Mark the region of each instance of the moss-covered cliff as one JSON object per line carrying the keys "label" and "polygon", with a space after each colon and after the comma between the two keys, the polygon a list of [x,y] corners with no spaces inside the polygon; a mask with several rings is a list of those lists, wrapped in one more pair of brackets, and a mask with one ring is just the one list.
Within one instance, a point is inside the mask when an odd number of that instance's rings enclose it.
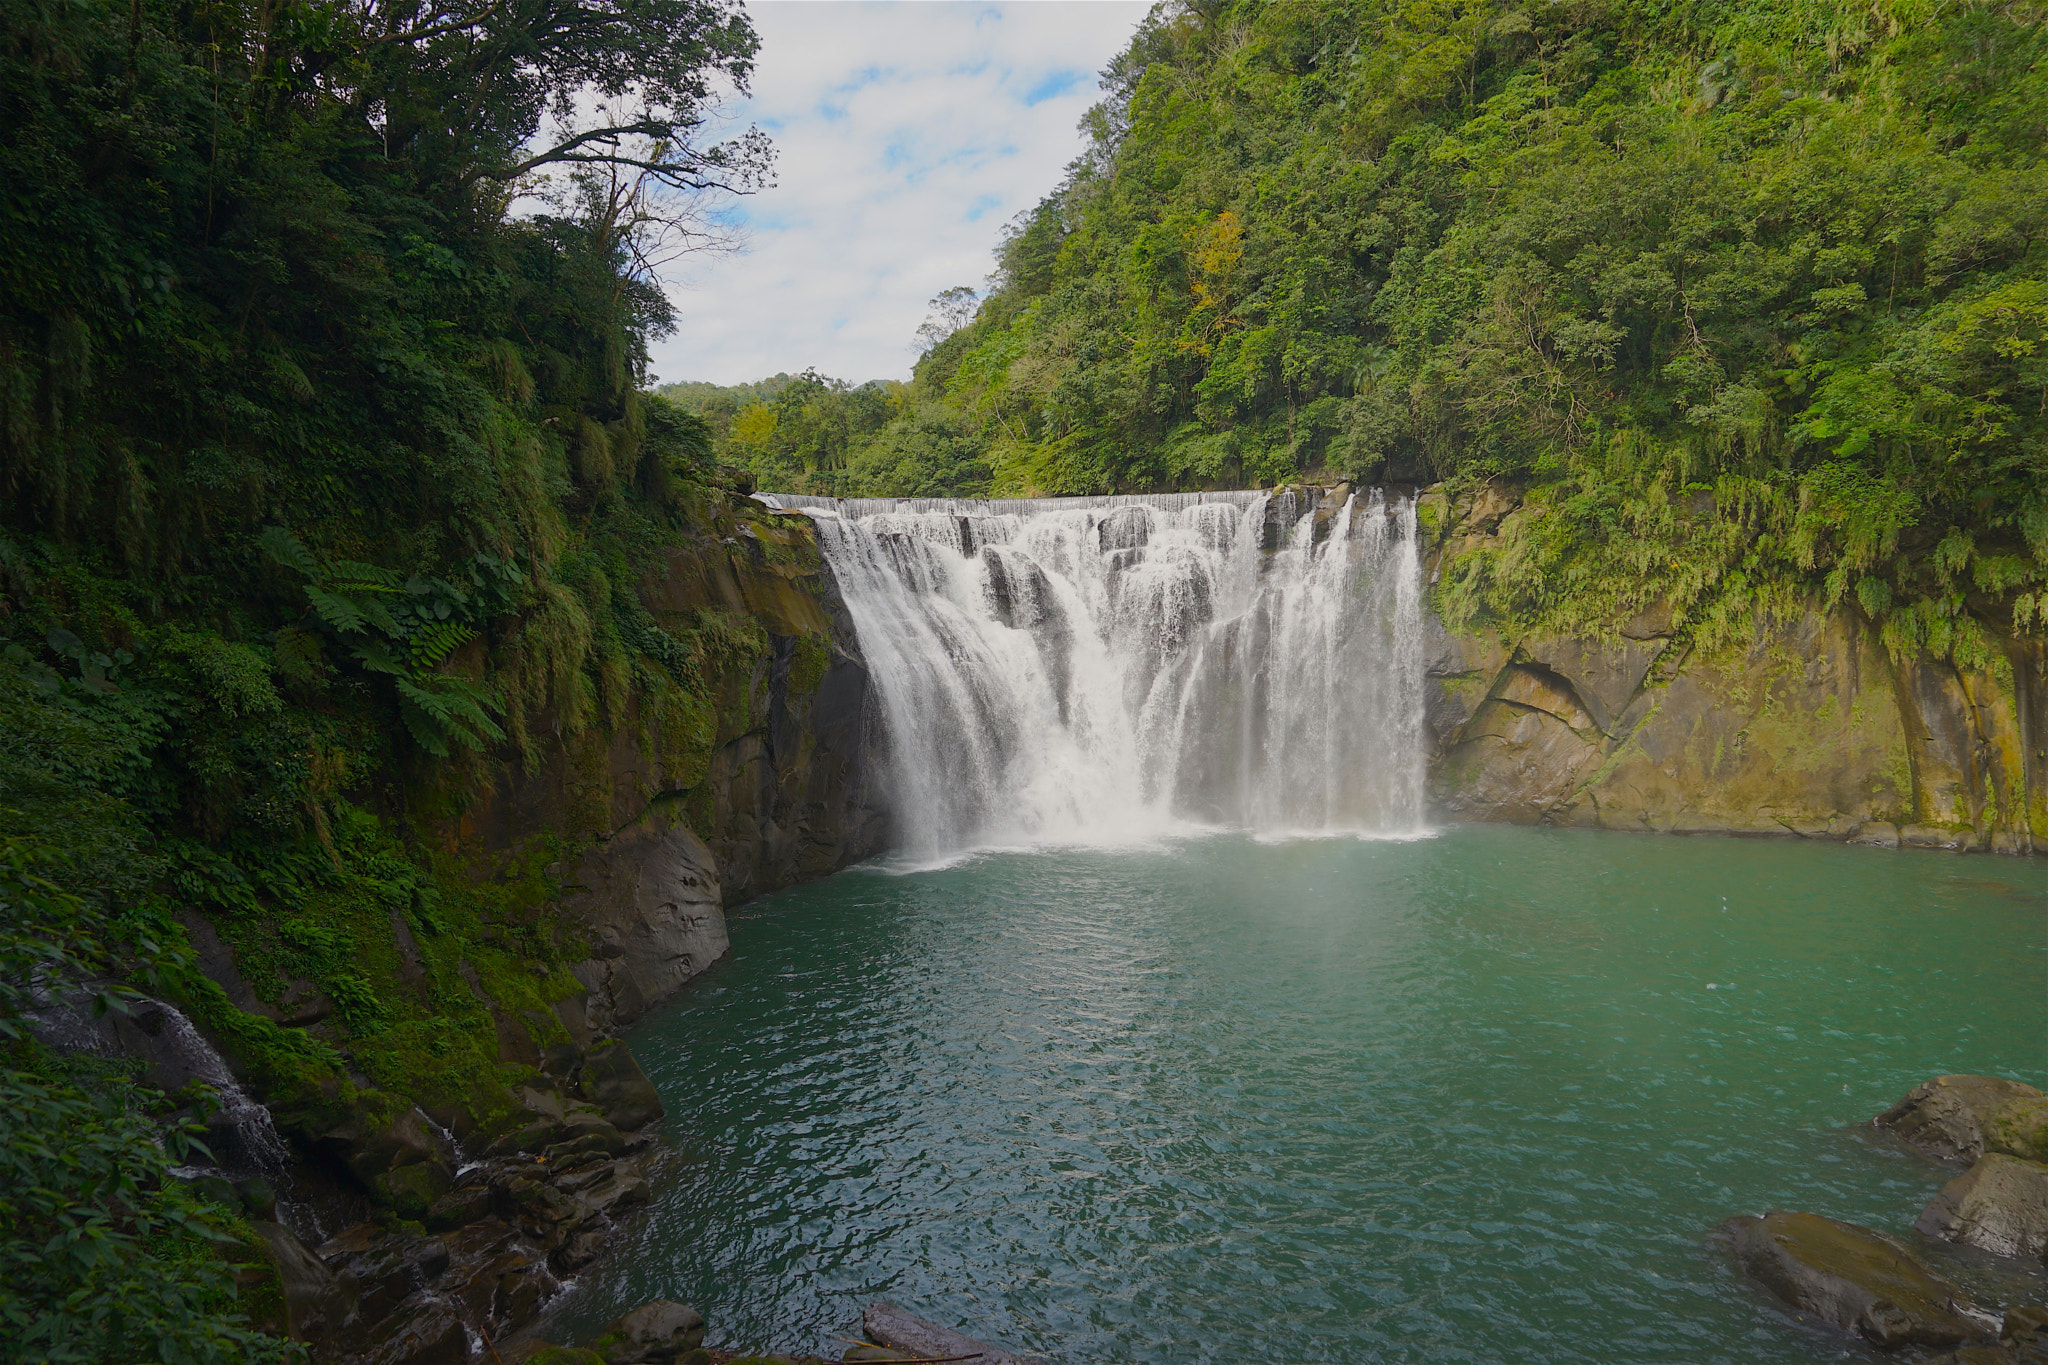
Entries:
{"label": "moss-covered cliff", "polygon": [[[122,840],[139,865],[128,882],[87,893],[98,915],[159,936],[146,972],[133,952],[75,965],[149,988],[128,1010],[94,1024],[77,989],[54,980],[27,999],[35,1065],[56,1082],[95,1066],[168,1126],[197,1119],[219,1167],[178,1197],[233,1238],[229,1266],[241,1295],[218,1302],[336,1359],[367,1348],[393,1360],[426,1359],[465,1332],[516,1329],[567,1275],[599,1253],[642,1178],[636,1133],[661,1106],[612,1037],[725,952],[724,904],[834,870],[878,849],[884,825],[869,788],[868,684],[807,522],[707,486],[654,542],[628,605],[690,653],[673,661],[694,685],[642,670],[575,727],[545,708],[530,718],[525,744],[508,739],[469,760],[359,771],[289,838],[229,837],[212,844],[138,826],[130,802],[79,774],[44,779],[100,821],[96,845]],[[112,721],[55,669],[56,685],[18,659],[7,664],[11,717],[29,737],[105,739]],[[17,844],[26,857],[84,872],[63,849]],[[250,1124],[276,1127],[283,1144],[266,1153]],[[130,699],[152,691],[147,675],[130,678]],[[268,1116],[248,1110],[237,1085],[264,1102]]]}
{"label": "moss-covered cliff", "polygon": [[[1851,603],[1814,599],[1756,613],[1747,632],[1717,632],[1706,645],[1657,606],[1571,634],[1486,623],[1452,631],[1435,619],[1429,668],[1433,799],[1447,817],[1685,833],[1784,834],[1882,844],[2028,853],[2048,841],[2048,654],[2039,635],[1987,633],[1989,649],[1943,654],[1899,645]],[[1517,521],[1542,515],[1508,490],[1488,487],[1454,498],[1439,490],[1424,495],[1422,511],[1434,534],[1430,572],[1514,536]]]}

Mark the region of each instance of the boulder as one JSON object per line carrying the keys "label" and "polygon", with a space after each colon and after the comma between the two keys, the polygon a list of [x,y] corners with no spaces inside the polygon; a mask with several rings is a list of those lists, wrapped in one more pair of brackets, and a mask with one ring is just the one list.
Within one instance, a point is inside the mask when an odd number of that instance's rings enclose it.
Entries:
{"label": "boulder", "polygon": [[416,1164],[444,1162],[440,1139],[417,1109],[408,1109],[382,1122],[361,1114],[322,1135],[321,1144],[336,1152],[356,1177],[367,1185],[390,1170]]}
{"label": "boulder", "polygon": [[437,1296],[421,1295],[405,1302],[373,1333],[367,1346],[354,1359],[357,1365],[466,1365],[474,1359],[468,1332],[453,1306]]}
{"label": "boulder", "polygon": [[437,1237],[412,1238],[386,1233],[368,1223],[352,1228],[321,1246],[319,1254],[330,1269],[356,1283],[361,1323],[371,1326],[389,1316],[404,1301],[433,1285],[446,1270],[451,1259],[447,1245]]}
{"label": "boulder", "polygon": [[1929,1203],[1915,1225],[1916,1231],[1930,1238],[1972,1246],[2001,1256],[2016,1257],[2038,1262],[2048,1258],[2048,1165],[2001,1154],[1987,1155],[1964,1174],[1949,1182]]}
{"label": "boulder", "polygon": [[1893,1239],[1872,1230],[1811,1214],[1773,1211],[1762,1217],[1735,1217],[1722,1224],[1743,1271],[1791,1308],[1859,1336],[1882,1350],[1914,1345],[1947,1349],[1990,1337],[1962,1292],[1932,1274]]}
{"label": "boulder", "polygon": [[2032,1086],[2002,1078],[1946,1074],[1922,1084],[1873,1121],[1924,1154],[1943,1160],[1972,1162],[1989,1153],[2004,1154],[2036,1161],[2048,1161],[2048,1097]]}
{"label": "boulder", "polygon": [[2048,1365],[2048,1308],[2025,1306],[2012,1308],[2006,1314],[1998,1345],[1967,1347],[1929,1361],[1926,1365]]}
{"label": "boulder", "polygon": [[604,1252],[608,1239],[606,1233],[599,1229],[577,1233],[551,1256],[550,1263],[567,1275],[594,1263]]}
{"label": "boulder", "polygon": [[668,1300],[655,1300],[638,1308],[611,1323],[593,1344],[609,1365],[642,1365],[649,1362],[667,1363],[701,1346],[706,1330],[705,1318],[693,1308]]}
{"label": "boulder", "polygon": [[594,1047],[586,1054],[579,1072],[579,1082],[584,1095],[603,1113],[605,1120],[619,1130],[632,1132],[664,1116],[664,1109],[657,1091],[623,1041],[613,1040]]}
{"label": "boulder", "polygon": [[2048,1355],[2048,1307],[2030,1305],[2011,1308],[2006,1313],[2000,1337],[2002,1343],[2031,1346]]}
{"label": "boulder", "polygon": [[357,1315],[355,1286],[351,1277],[338,1275],[288,1229],[274,1222],[252,1221],[250,1226],[264,1244],[266,1254],[277,1276],[284,1307],[285,1329],[294,1340],[317,1343],[332,1340],[354,1325]]}
{"label": "boulder", "polygon": [[953,1330],[919,1318],[892,1304],[878,1300],[863,1311],[863,1327],[869,1340],[914,1353],[916,1358],[978,1356],[977,1365],[1036,1365],[1031,1359],[978,1341]]}
{"label": "boulder", "polygon": [[716,856],[687,826],[652,810],[589,848],[570,875],[562,904],[565,915],[592,947],[593,957],[570,968],[587,990],[584,1025],[595,1033],[624,1028],[676,993],[682,985],[726,953],[729,947]]}
{"label": "boulder", "polygon": [[581,1155],[598,1154],[617,1156],[625,1150],[626,1136],[613,1124],[593,1112],[579,1110],[572,1113],[562,1126],[558,1141],[544,1149],[543,1155],[550,1163],[558,1163]]}
{"label": "boulder", "polygon": [[259,1176],[236,1181],[235,1191],[248,1216],[268,1221],[276,1221],[277,1194],[271,1181]]}
{"label": "boulder", "polygon": [[574,1197],[581,1201],[582,1207],[592,1212],[614,1214],[647,1204],[650,1199],[650,1191],[637,1166],[629,1161],[617,1161],[598,1171],[594,1178],[578,1182],[573,1189]]}
{"label": "boulder", "polygon": [[446,1164],[437,1160],[397,1167],[377,1177],[371,1182],[373,1190],[387,1205],[403,1217],[417,1220],[424,1218],[434,1204],[454,1187],[454,1175]]}
{"label": "boulder", "polygon": [[489,1144],[484,1154],[489,1157],[501,1157],[515,1154],[538,1152],[562,1140],[564,1126],[562,1122],[544,1115],[500,1135]]}
{"label": "boulder", "polygon": [[492,1206],[491,1190],[487,1184],[473,1184],[452,1191],[438,1199],[429,1207],[424,1221],[430,1230],[440,1232],[467,1225],[488,1216]]}

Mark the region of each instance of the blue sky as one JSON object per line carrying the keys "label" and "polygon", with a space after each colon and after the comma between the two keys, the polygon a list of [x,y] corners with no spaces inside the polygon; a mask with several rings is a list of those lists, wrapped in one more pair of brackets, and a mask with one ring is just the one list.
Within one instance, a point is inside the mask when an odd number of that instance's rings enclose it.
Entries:
{"label": "blue sky", "polygon": [[757,122],[778,144],[778,187],[743,201],[734,214],[747,243],[737,256],[698,258],[668,271],[681,326],[652,350],[658,381],[701,379],[730,383],[811,367],[850,380],[908,377],[929,298],[955,284],[983,287],[1002,225],[1051,190],[1082,146],[1076,123],[1098,96],[1097,74],[1125,44],[1148,7],[1144,0],[895,0],[755,0],[747,6],[763,42],[750,99],[732,107],[736,128]]}

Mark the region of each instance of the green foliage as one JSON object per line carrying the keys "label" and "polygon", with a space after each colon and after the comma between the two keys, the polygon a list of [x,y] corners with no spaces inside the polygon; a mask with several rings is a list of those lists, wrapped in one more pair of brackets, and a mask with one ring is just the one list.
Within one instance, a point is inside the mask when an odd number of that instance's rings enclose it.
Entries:
{"label": "green foliage", "polygon": [[249,1362],[303,1359],[303,1350],[250,1328],[234,1308],[236,1289],[217,1247],[231,1239],[219,1213],[185,1198],[165,1176],[185,1135],[174,1126],[166,1137],[143,1112],[141,1092],[125,1081],[99,1076],[86,1085],[42,1078],[11,1066],[0,1070],[0,1311],[0,1360],[27,1362]]}
{"label": "green foliage", "polygon": [[[2048,578],[2048,165],[2048,30],[2036,5],[1909,6],[1590,0],[1292,3],[1162,5],[1108,73],[1108,98],[1088,118],[1092,145],[1057,191],[1014,225],[1001,248],[999,285],[971,323],[921,360],[906,410],[933,410],[979,448],[952,492],[1066,493],[1262,484],[1305,476],[1506,484],[1531,496],[1497,552],[1458,567],[1446,596],[1451,611],[1570,627],[1665,596],[1684,625],[1736,620],[1795,591],[1856,604],[1906,644],[1964,638],[1977,627],[2038,629]],[[883,459],[866,492],[939,492],[922,464]],[[900,417],[870,447],[903,440]]]}
{"label": "green foliage", "polygon": [[456,674],[436,671],[459,648],[479,636],[479,626],[514,606],[527,579],[517,565],[487,554],[473,555],[457,572],[468,588],[415,574],[402,580],[396,571],[350,561],[322,564],[289,531],[273,525],[258,538],[273,560],[308,577],[307,597],[321,626],[334,635],[363,669],[395,679],[401,717],[417,742],[428,752],[446,757],[451,742],[478,751],[506,738],[493,717],[503,714],[503,704],[494,692]]}
{"label": "green foliage", "polygon": [[[304,1352],[254,1330],[234,1311],[235,1286],[216,1252],[232,1236],[228,1219],[186,1197],[166,1173],[200,1146],[196,1121],[154,1121],[142,1092],[127,1078],[91,1060],[61,1065],[29,1038],[21,1016],[43,990],[78,979],[104,981],[112,974],[155,985],[182,964],[147,932],[58,887],[62,860],[18,837],[0,838],[0,1327],[0,1360],[30,1362],[160,1361],[164,1363],[292,1360]],[[122,1010],[134,992],[105,984],[95,1006]]]}
{"label": "green foliage", "polygon": [[748,469],[759,487],[781,491],[858,492],[867,476],[848,464],[905,412],[906,386],[879,380],[857,386],[808,370],[796,377],[780,374],[756,384],[727,387],[691,383],[671,385],[661,391],[700,416],[721,461]]}
{"label": "green foliage", "polygon": [[[717,0],[594,0],[397,15],[343,0],[280,9],[0,0],[0,850],[33,850],[0,870],[0,1257],[0,1359],[275,1360],[283,1349],[237,1323],[214,1238],[233,1230],[162,1182],[182,1138],[147,1111],[166,1102],[124,1082],[82,1085],[22,1039],[16,1021],[31,982],[124,982],[178,1003],[293,1134],[309,1136],[422,1101],[493,1122],[513,1106],[500,1038],[559,1039],[553,1004],[582,990],[565,965],[587,954],[549,910],[567,843],[543,833],[498,860],[454,856],[437,837],[490,782],[525,777],[593,727],[664,726],[708,751],[714,706],[700,672],[732,634],[652,618],[636,594],[642,575],[722,502],[709,430],[697,416],[642,392],[647,342],[675,321],[645,263],[657,236],[688,226],[669,190],[758,184],[767,150],[757,133],[714,147],[700,140],[720,90],[743,89],[756,41],[741,9]],[[183,944],[202,919],[287,1023],[238,1010]],[[507,204],[531,190],[549,211],[514,218]]]}

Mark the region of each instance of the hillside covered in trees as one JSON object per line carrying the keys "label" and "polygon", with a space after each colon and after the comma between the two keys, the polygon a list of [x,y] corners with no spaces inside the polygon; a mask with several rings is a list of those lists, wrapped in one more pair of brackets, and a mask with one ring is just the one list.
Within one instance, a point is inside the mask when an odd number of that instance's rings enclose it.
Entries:
{"label": "hillside covered in trees", "polygon": [[877,434],[791,474],[787,455],[728,443],[771,486],[862,494],[1068,493],[1262,485],[1313,475],[1379,481],[1497,480],[1543,513],[1519,519],[1506,548],[1457,565],[1440,604],[1450,613],[1587,625],[1663,597],[1697,625],[1734,631],[1755,607],[1815,592],[1882,620],[1896,646],[1972,647],[1966,619],[2039,630],[2048,558],[2048,77],[2042,9],[2034,4],[1643,3],[1637,0],[1318,2],[1161,5],[1108,73],[1084,157],[1002,243],[994,289],[972,322],[930,348]]}
{"label": "hillside covered in trees", "polygon": [[[480,6],[331,2],[245,7],[154,0],[0,3],[0,1230],[0,1361],[193,1361],[287,1357],[275,1293],[237,1293],[231,1269],[259,1258],[241,1210],[169,1177],[220,1096],[140,1087],[127,1060],[46,1050],[25,1021],[82,982],[117,1009],[130,987],[176,1001],[235,1057],[275,1112],[328,1132],[450,1095],[475,1114],[512,1104],[492,1010],[534,1008],[571,989],[540,877],[484,877],[422,839],[429,822],[457,818],[492,782],[493,762],[621,722],[629,693],[641,720],[695,744],[708,723],[706,660],[759,642],[715,612],[690,629],[656,626],[634,592],[650,554],[719,505],[702,423],[642,389],[646,341],[675,323],[646,259],[689,244],[703,197],[762,184],[770,161],[759,134],[707,141],[704,122],[748,78],[758,42],[742,10],[721,0],[555,0]],[[185,926],[196,916],[232,947],[268,1001],[300,992],[298,1028],[234,1008],[198,969]]]}

